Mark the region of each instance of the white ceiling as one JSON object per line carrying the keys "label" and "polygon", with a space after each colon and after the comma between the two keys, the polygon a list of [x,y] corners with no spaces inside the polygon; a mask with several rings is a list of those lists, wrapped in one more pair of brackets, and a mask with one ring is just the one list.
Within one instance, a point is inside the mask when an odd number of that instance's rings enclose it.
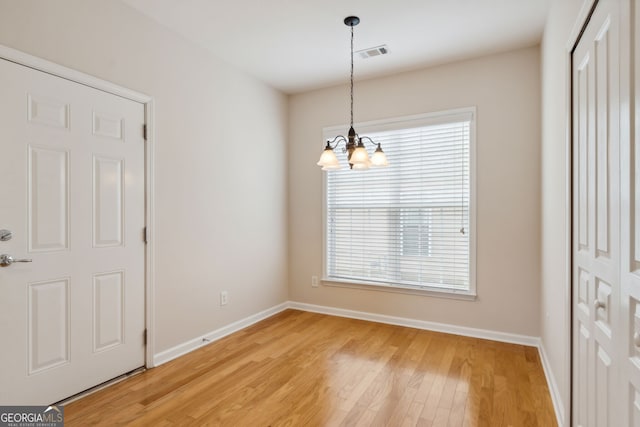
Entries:
{"label": "white ceiling", "polygon": [[192,41],[204,47],[220,58],[246,71],[272,86],[290,94],[349,81],[349,28],[342,23],[345,16],[354,15],[361,17],[361,24],[355,27],[355,50],[386,44],[391,52],[387,55],[355,60],[356,79],[369,78],[537,44],[540,40],[551,0],[122,0],[126,3]]}

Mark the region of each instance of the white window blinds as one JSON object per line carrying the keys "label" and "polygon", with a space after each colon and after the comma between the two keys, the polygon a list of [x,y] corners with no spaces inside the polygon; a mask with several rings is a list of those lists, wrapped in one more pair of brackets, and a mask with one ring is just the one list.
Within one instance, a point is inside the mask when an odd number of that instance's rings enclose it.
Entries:
{"label": "white window blinds", "polygon": [[470,156],[473,115],[467,112],[455,114],[393,123],[372,128],[358,129],[359,133],[370,137],[381,144],[389,160],[390,167],[361,171],[349,170],[345,155],[339,156],[343,169],[326,173],[325,279],[335,281],[343,280],[390,286],[468,292],[472,290],[471,269],[471,202]]}

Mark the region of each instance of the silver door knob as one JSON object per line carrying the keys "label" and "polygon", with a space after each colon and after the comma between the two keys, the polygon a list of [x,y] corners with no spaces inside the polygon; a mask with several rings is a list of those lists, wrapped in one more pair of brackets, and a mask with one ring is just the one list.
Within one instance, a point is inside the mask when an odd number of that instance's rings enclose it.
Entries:
{"label": "silver door knob", "polygon": [[0,267],[7,267],[17,262],[28,263],[32,262],[32,259],[15,259],[11,256],[6,254],[2,254],[1,256],[0,254]]}
{"label": "silver door knob", "polygon": [[594,301],[594,308],[597,312],[598,309],[604,309],[606,308],[606,304],[598,299],[597,299],[595,300]]}

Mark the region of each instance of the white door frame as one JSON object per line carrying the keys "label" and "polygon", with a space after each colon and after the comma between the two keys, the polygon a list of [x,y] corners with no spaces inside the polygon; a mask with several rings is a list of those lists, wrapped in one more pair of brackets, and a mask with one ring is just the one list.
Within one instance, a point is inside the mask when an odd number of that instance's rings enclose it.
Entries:
{"label": "white door frame", "polygon": [[154,293],[155,276],[154,201],[154,143],[155,139],[154,116],[154,101],[153,97],[128,89],[98,78],[54,63],[2,45],[0,45],[0,58],[24,66],[131,100],[144,104],[145,108],[145,121],[147,132],[145,146],[145,214],[147,243],[145,249],[145,323],[146,331],[145,364],[147,368],[154,367],[153,357],[155,340]]}

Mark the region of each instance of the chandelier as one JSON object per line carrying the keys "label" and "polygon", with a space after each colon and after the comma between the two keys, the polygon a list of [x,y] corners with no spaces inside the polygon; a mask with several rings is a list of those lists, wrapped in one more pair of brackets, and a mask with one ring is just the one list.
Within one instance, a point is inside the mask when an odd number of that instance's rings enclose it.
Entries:
{"label": "chandelier", "polygon": [[[347,157],[351,169],[360,170],[365,170],[371,167],[384,167],[388,166],[388,162],[385,153],[383,152],[379,143],[376,144],[372,139],[366,136],[361,136],[357,134],[353,127],[354,79],[354,26],[359,25],[360,19],[355,16],[349,16],[344,19],[345,25],[349,26],[351,31],[351,61],[350,84],[350,127],[346,138],[342,135],[338,135],[331,141],[327,140],[326,146],[317,163],[325,171],[341,169],[339,161],[334,151],[342,142],[346,145],[342,152],[348,153]],[[369,143],[377,147],[370,158],[364,144],[365,142]]]}

